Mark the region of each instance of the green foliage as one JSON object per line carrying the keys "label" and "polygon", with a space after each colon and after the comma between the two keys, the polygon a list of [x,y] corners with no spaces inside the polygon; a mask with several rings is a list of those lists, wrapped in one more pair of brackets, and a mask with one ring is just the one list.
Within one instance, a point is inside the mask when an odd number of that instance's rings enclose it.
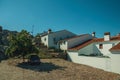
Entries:
{"label": "green foliage", "polygon": [[38,34],[34,37],[33,42],[33,43],[39,50],[41,43],[41,38],[39,34]]}
{"label": "green foliage", "polygon": [[33,53],[35,53],[33,52],[38,53],[38,50],[36,49],[37,48],[32,45],[32,40],[31,36],[26,30],[22,30],[21,32],[15,35],[10,34],[8,38],[9,42],[9,46],[6,50],[6,55],[8,55],[10,57],[22,56],[24,59],[24,55],[25,56],[28,54]]}

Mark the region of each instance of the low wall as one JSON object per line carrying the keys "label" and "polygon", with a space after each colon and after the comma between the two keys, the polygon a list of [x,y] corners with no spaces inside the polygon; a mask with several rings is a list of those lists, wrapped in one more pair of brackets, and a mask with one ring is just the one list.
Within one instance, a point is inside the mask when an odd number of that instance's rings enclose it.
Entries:
{"label": "low wall", "polygon": [[119,65],[120,59],[120,54],[119,56],[117,55],[111,55],[111,57],[109,58],[101,57],[97,57],[83,56],[78,56],[78,53],[76,52],[69,52],[68,55],[68,60],[73,61],[71,62],[82,64],[91,66],[96,68],[103,69],[103,70],[112,72],[119,73],[120,75],[120,63]]}
{"label": "low wall", "polygon": [[111,56],[111,71],[117,73],[119,73],[120,75],[120,54],[111,54],[110,58]]}

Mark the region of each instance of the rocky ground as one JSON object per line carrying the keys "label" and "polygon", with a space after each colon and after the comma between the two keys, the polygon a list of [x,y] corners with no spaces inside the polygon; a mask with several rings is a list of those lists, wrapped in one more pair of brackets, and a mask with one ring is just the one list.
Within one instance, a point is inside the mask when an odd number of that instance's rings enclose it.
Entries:
{"label": "rocky ground", "polygon": [[42,63],[40,65],[32,66],[26,63],[22,63],[22,60],[18,59],[9,59],[11,60],[6,60],[1,62],[0,65],[0,80],[120,80],[120,75],[118,74],[113,73],[104,71],[99,69],[94,68],[87,66],[79,64],[77,64],[60,59],[42,59],[41,61]]}

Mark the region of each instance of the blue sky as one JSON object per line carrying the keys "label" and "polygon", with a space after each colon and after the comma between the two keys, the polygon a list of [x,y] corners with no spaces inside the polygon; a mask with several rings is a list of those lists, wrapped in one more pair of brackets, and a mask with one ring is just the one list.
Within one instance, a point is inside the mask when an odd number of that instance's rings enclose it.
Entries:
{"label": "blue sky", "polygon": [[32,27],[34,24],[34,35],[41,32],[46,31],[50,28],[54,31],[56,31],[66,29],[77,34],[92,33],[94,30],[96,33],[97,37],[103,37],[104,32],[111,32],[112,35],[117,35],[115,34],[120,33],[120,0],[0,0],[0,25],[5,29],[21,31],[23,29],[24,29],[30,32],[32,31]]}

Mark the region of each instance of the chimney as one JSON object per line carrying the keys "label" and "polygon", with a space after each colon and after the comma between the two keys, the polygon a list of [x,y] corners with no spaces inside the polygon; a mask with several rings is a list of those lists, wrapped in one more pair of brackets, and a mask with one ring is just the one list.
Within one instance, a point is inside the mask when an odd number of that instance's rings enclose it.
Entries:
{"label": "chimney", "polygon": [[117,36],[120,36],[120,33],[118,33]]}
{"label": "chimney", "polygon": [[92,35],[92,37],[95,37],[95,32],[93,32]]}
{"label": "chimney", "polygon": [[0,26],[0,33],[2,33],[2,26]]}
{"label": "chimney", "polygon": [[104,41],[110,41],[110,32],[105,32],[104,35]]}
{"label": "chimney", "polygon": [[49,34],[53,31],[51,29],[48,29],[48,34]]}

